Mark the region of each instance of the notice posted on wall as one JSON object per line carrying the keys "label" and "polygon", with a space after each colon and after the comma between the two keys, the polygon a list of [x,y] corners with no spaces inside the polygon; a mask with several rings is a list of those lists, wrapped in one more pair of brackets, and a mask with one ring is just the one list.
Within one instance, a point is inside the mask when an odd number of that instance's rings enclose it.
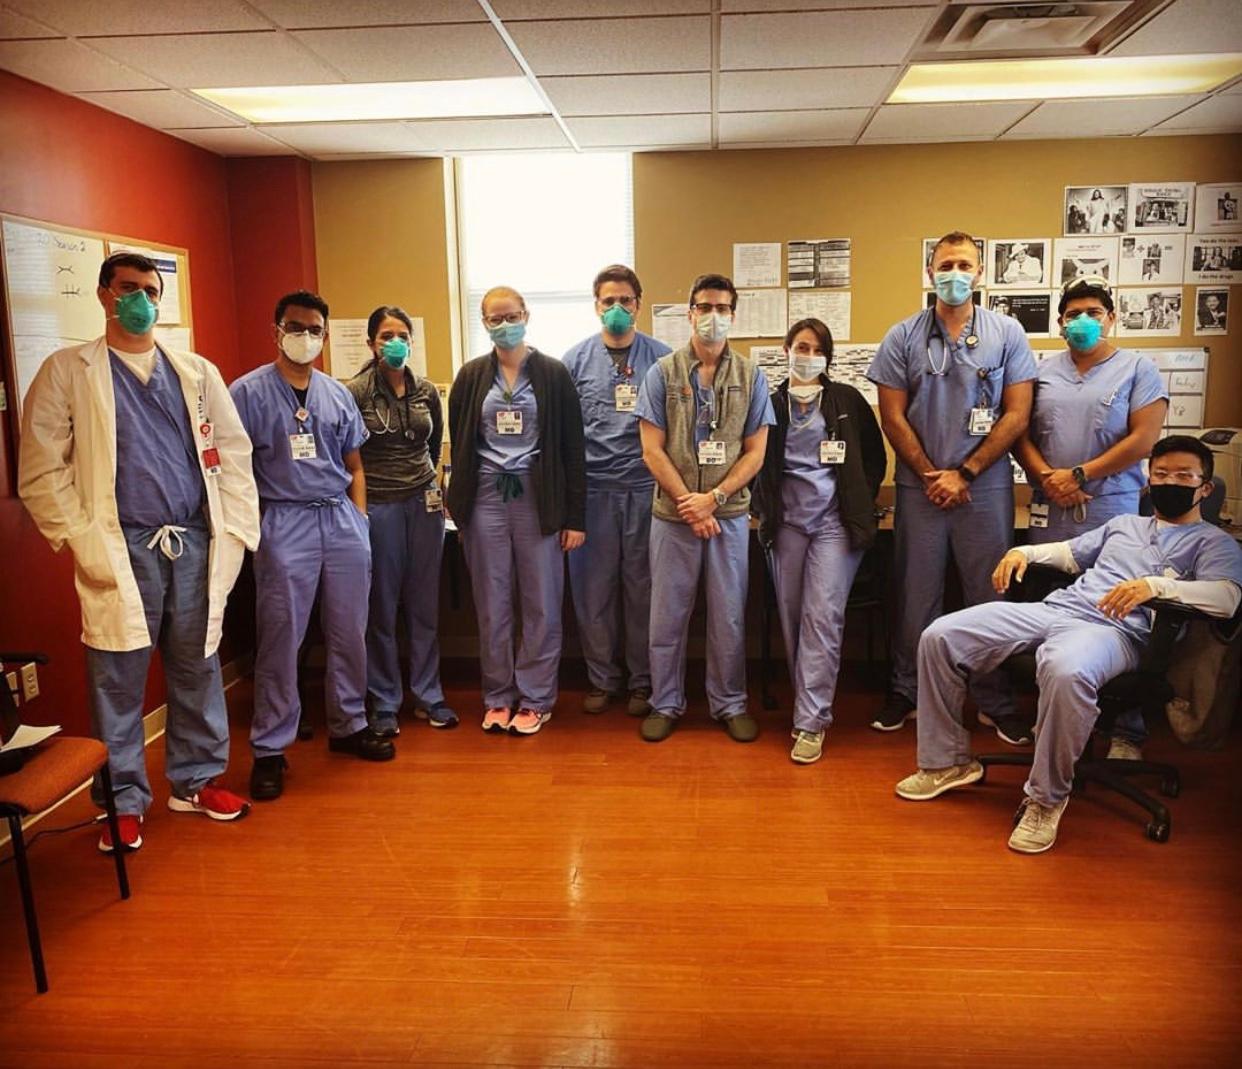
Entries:
{"label": "notice posted on wall", "polygon": [[829,239],[802,239],[789,241],[787,247],[788,273],[788,287],[799,288],[849,287],[851,283],[851,239],[847,238]]}
{"label": "notice posted on wall", "polygon": [[769,243],[734,243],[733,248],[733,283],[736,288],[762,288],[779,287],[781,283],[781,242]]}
{"label": "notice posted on wall", "polygon": [[755,345],[750,348],[750,356],[762,369],[767,380],[770,392],[774,392],[788,377],[788,361],[782,345]]}
{"label": "notice posted on wall", "polygon": [[734,323],[730,333],[733,337],[783,338],[785,333],[786,289],[766,289],[738,290]]}
{"label": "notice posted on wall", "polygon": [[849,340],[851,328],[851,292],[798,291],[788,293],[788,325],[792,326],[795,322],[807,318],[817,318],[827,325],[835,342]]}
{"label": "notice posted on wall", "polygon": [[866,373],[879,347],[879,343],[863,343],[834,346],[834,353],[829,371],[830,377],[835,381],[844,383],[857,389],[872,406],[878,405],[878,392],[875,385],[866,377]]}
{"label": "notice posted on wall", "polygon": [[652,304],[652,337],[675,350],[685,347],[690,340],[690,328],[687,305],[683,303],[675,304]]}

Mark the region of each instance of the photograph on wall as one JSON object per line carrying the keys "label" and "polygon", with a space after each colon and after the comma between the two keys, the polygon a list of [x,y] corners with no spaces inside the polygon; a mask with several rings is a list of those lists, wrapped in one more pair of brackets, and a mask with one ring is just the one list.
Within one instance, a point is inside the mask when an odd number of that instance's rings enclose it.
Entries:
{"label": "photograph on wall", "polygon": [[1116,234],[1124,232],[1126,226],[1128,189],[1125,185],[1101,186],[1065,187],[1064,234],[1069,235],[1092,234]]}
{"label": "photograph on wall", "polygon": [[1001,239],[988,241],[988,287],[998,287],[1029,288],[1050,285],[1047,269],[1052,241],[1045,238],[1027,238],[1023,239]]}
{"label": "photograph on wall", "polygon": [[1054,324],[1056,303],[1049,291],[1015,291],[991,293],[987,297],[989,310],[1000,315],[1006,315],[1019,321],[1028,337],[1050,337],[1057,331]]}
{"label": "photograph on wall", "polygon": [[1225,230],[1234,231],[1242,229],[1242,221],[1239,217],[1239,200],[1242,196],[1242,182],[1199,185],[1196,191],[1195,229],[1201,232],[1217,230]]}
{"label": "photograph on wall", "polygon": [[1128,231],[1134,233],[1161,233],[1188,232],[1192,229],[1195,183],[1146,184],[1136,183],[1129,186],[1129,220]]}
{"label": "photograph on wall", "polygon": [[833,381],[844,383],[857,389],[871,405],[878,405],[878,392],[874,383],[867,379],[866,373],[879,347],[876,343],[860,344],[854,343],[834,347],[834,352],[831,364],[830,374]]}
{"label": "photograph on wall", "polygon": [[[922,239],[922,255],[920,279],[923,289],[930,289],[933,285],[932,281],[928,276],[928,268],[932,254],[939,237]],[[974,238],[978,251],[980,264],[986,264],[986,240],[982,238]]]}
{"label": "photograph on wall", "polygon": [[1227,333],[1227,326],[1229,291],[1228,287],[1197,287],[1195,293],[1195,335],[1222,335]]}
{"label": "photograph on wall", "polygon": [[1180,286],[1167,288],[1147,288],[1119,290],[1115,292],[1117,323],[1117,333],[1119,337],[1157,336],[1179,336],[1181,332],[1182,310],[1182,290]]}
{"label": "photograph on wall", "polygon": [[1182,281],[1186,239],[1184,235],[1125,236],[1120,239],[1121,251],[1116,282],[1121,285],[1179,285]]}
{"label": "photograph on wall", "polygon": [[787,243],[787,275],[789,288],[849,287],[851,280],[851,238],[832,239],[806,239],[792,240]]}
{"label": "photograph on wall", "polygon": [[1061,286],[1075,278],[1086,275],[1098,275],[1115,284],[1117,277],[1118,237],[1072,237],[1055,239],[1054,246],[1055,275],[1049,280],[1052,285]]}
{"label": "photograph on wall", "polygon": [[1225,235],[1195,235],[1189,238],[1189,253],[1187,257],[1185,282],[1232,283],[1242,282],[1242,233]]}

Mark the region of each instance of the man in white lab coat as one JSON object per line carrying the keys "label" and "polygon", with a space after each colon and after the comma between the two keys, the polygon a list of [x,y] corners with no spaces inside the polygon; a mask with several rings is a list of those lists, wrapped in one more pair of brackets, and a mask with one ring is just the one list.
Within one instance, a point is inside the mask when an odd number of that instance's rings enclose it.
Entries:
{"label": "man in white lab coat", "polygon": [[[73,554],[87,656],[89,694],[95,731],[107,745],[123,849],[142,845],[141,824],[153,798],[144,762],[143,699],[152,648],[159,645],[167,681],[166,770],[171,786],[168,808],[230,821],[246,815],[250,804],[214,782],[227,766],[229,733],[217,651],[225,604],[247,549],[258,546],[258,497],[251,466],[251,445],[217,368],[202,356],[158,346],[153,333],[164,283],[153,261],[142,255],[120,252],[103,261],[97,294],[106,316],[106,334],[92,342],[60,350],[45,360],[24,399],[18,491],[36,524],[56,551],[67,545]],[[118,847],[106,829],[98,846],[107,853]]]}

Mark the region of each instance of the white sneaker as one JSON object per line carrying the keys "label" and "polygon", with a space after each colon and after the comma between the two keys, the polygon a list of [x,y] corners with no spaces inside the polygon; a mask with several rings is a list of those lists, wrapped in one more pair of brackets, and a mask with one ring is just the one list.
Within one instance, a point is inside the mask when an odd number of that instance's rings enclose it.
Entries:
{"label": "white sneaker", "polygon": [[1043,806],[1029,797],[1025,797],[1018,812],[1015,828],[1008,841],[1009,847],[1018,852],[1033,854],[1046,851],[1054,845],[1060,818],[1068,803],[1068,795],[1060,804],[1051,807]]}
{"label": "white sneaker", "polygon": [[984,776],[983,766],[978,761],[972,760],[966,764],[938,770],[926,770],[922,769],[900,781],[895,788],[897,795],[908,800],[930,800],[949,790],[976,782]]}
{"label": "white sneaker", "polygon": [[1106,756],[1108,760],[1143,761],[1143,754],[1140,746],[1128,739],[1114,735],[1110,741],[1110,745]]}

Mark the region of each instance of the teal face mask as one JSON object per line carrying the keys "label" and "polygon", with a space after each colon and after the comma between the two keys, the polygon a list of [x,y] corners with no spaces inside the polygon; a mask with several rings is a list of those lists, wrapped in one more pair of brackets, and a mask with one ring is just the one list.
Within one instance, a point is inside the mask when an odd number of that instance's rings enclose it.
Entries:
{"label": "teal face mask", "polygon": [[1099,343],[1102,333],[1101,323],[1084,312],[1069,321],[1064,325],[1063,334],[1071,348],[1079,352],[1089,352]]}
{"label": "teal face mask", "polygon": [[403,368],[408,358],[410,350],[409,344],[404,338],[394,337],[385,341],[381,347],[380,353],[388,366],[395,370]]}
{"label": "teal face mask", "polygon": [[619,304],[615,304],[606,309],[600,318],[604,329],[612,336],[621,337],[628,333],[634,324],[635,316]]}
{"label": "teal face mask", "polygon": [[503,323],[498,326],[488,328],[488,334],[497,348],[507,350],[513,350],[523,341],[526,330],[526,325],[523,321],[516,323]]}
{"label": "teal face mask", "polygon": [[144,291],[136,290],[116,297],[114,316],[126,332],[135,335],[143,335],[150,331],[157,320],[158,308],[150,300]]}

